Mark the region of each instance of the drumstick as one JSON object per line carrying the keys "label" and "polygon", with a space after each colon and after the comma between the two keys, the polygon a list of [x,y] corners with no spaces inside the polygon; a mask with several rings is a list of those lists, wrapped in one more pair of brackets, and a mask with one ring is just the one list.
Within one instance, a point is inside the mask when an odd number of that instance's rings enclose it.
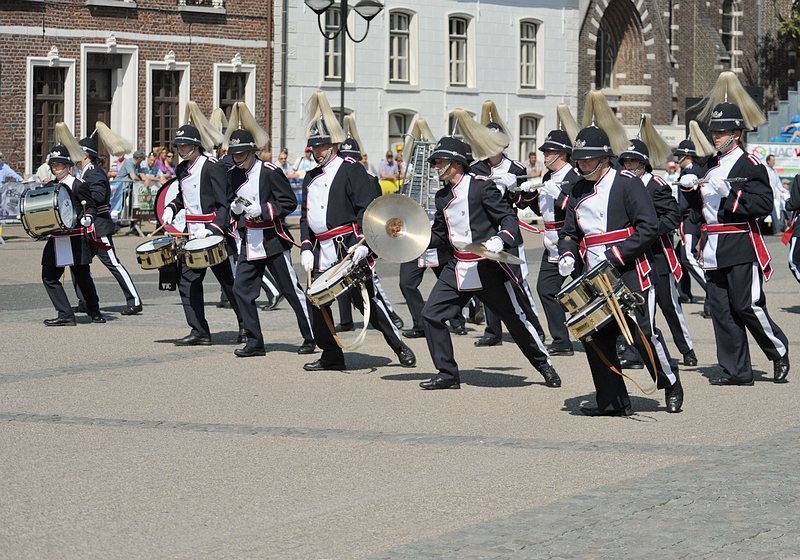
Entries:
{"label": "drumstick", "polygon": [[606,277],[603,276],[599,278],[601,287],[614,315],[628,344],[632,344],[633,342],[632,336],[616,296],[613,291],[613,287],[611,287],[610,282]]}
{"label": "drumstick", "polygon": [[352,246],[348,252],[342,260],[337,264],[335,268],[330,274],[335,275],[344,265],[348,260],[352,259],[354,252],[355,248],[362,244],[366,241],[366,237],[362,237],[359,242]]}
{"label": "drumstick", "polygon": [[311,289],[310,288],[312,284],[312,273],[311,269],[308,269],[307,272],[307,289]]}
{"label": "drumstick", "polygon": [[152,237],[153,236],[158,232],[166,227],[166,225],[168,224],[164,223],[148,235],[148,237]]}

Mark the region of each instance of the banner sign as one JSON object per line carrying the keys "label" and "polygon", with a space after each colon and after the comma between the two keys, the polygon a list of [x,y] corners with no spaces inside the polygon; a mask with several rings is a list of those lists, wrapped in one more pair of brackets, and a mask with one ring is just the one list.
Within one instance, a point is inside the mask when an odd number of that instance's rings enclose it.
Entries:
{"label": "banner sign", "polygon": [[800,174],[800,144],[774,143],[753,144],[749,143],[744,146],[746,151],[757,156],[766,164],[767,155],[775,155],[775,160],[774,169],[782,179],[787,179],[791,181],[795,175]]}
{"label": "banner sign", "polygon": [[19,224],[19,205],[23,194],[28,188],[32,188],[41,185],[37,183],[18,183],[12,182],[8,183],[0,184],[0,224]]}

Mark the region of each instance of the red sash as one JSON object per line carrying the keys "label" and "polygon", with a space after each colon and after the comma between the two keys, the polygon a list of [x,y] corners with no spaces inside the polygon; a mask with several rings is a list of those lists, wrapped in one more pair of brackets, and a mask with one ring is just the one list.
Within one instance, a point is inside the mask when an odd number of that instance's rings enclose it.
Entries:
{"label": "red sash", "polygon": [[[603,245],[614,245],[627,239],[635,232],[634,228],[630,226],[626,228],[598,234],[586,235],[581,243],[587,249],[594,246]],[[643,255],[636,258],[635,262],[641,290],[647,290],[652,286],[649,277],[651,270],[650,264],[646,257]],[[612,247],[613,252],[616,247]]]}
{"label": "red sash", "polygon": [[185,219],[186,223],[211,223],[216,218],[216,211],[209,214],[186,214]]}
{"label": "red sash", "polygon": [[485,260],[485,258],[473,253],[469,252],[461,251],[454,248],[454,255],[458,260],[468,262],[474,262],[478,261]]}
{"label": "red sash", "polygon": [[675,253],[674,248],[671,243],[671,239],[667,234],[663,234],[660,238],[661,245],[671,271],[676,281],[680,281],[683,275],[683,272],[678,259]]}
{"label": "red sash", "polygon": [[796,213],[786,230],[782,235],[781,240],[784,245],[788,245],[793,235],[796,220],[798,219]]}
{"label": "red sash", "polygon": [[754,219],[747,222],[724,224],[703,224],[700,229],[708,234],[749,234],[752,246],[756,254],[759,265],[767,282],[773,274],[773,270],[770,264],[771,256]]}
{"label": "red sash", "polygon": [[356,223],[352,223],[333,228],[324,232],[315,234],[316,239],[319,241],[325,241],[341,236],[352,233],[357,237],[361,237],[358,232],[358,226]]}

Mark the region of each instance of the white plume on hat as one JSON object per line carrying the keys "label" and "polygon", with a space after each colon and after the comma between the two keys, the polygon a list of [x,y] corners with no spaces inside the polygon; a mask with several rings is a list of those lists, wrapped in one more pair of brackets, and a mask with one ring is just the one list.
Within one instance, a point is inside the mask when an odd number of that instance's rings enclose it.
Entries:
{"label": "white plume on hat", "polygon": [[205,150],[209,151],[213,150],[214,146],[219,146],[224,142],[224,138],[221,132],[213,126],[200,110],[196,102],[190,100],[187,104],[186,109],[186,115],[185,124],[190,124],[198,129],[201,138],[201,142]]}
{"label": "white plume on hat", "polygon": [[643,113],[641,116],[638,136],[648,148],[650,164],[654,167],[658,167],[664,164],[667,160],[671,152],[668,144],[655,128],[653,124],[650,116]]}
{"label": "white plume on hat", "polygon": [[345,133],[347,137],[352,138],[358,145],[360,150],[365,150],[363,145],[356,126],[355,117],[352,115],[346,115],[343,120],[344,128]]}
{"label": "white plume on hat", "polygon": [[[221,108],[217,107],[212,110],[209,120],[210,124],[218,131],[223,135],[228,125],[228,120],[224,112]],[[224,136],[223,139],[224,142]]]}
{"label": "white plume on hat", "polygon": [[406,154],[410,154],[415,141],[436,143],[436,138],[433,134],[426,120],[417,114],[413,119],[406,136],[403,151]]}
{"label": "white plume on hat", "polygon": [[703,132],[698,122],[692,119],[689,124],[689,138],[695,145],[695,149],[699,157],[709,157],[717,152],[714,147]]}
{"label": "white plume on hat", "polygon": [[99,143],[103,145],[109,153],[115,156],[120,156],[134,151],[133,145],[128,141],[119,135],[115,133],[102,121],[97,121],[95,131]]}
{"label": "white plume on hat", "polygon": [[705,105],[698,116],[698,120],[708,121],[714,108],[720,103],[729,102],[738,106],[744,119],[746,129],[753,129],[766,122],[766,118],[760,108],[744,88],[735,73],[726,70],[720,74],[708,97]]}
{"label": "white plume on hat", "polygon": [[480,123],[485,126],[491,123],[498,125],[504,134],[509,138],[511,135],[508,128],[500,116],[499,111],[493,100],[486,100],[482,106]]}
{"label": "white plume on hat", "polygon": [[54,130],[56,141],[68,150],[70,157],[73,162],[78,162],[83,160],[87,155],[77,140],[64,122],[59,122],[55,124],[55,130]]}
{"label": "white plume on hat", "polygon": [[255,143],[259,150],[262,149],[269,144],[269,135],[257,122],[247,106],[244,102],[236,102],[232,108],[227,131],[224,140],[225,146],[227,146],[232,133],[236,130],[241,128],[248,131],[253,137]]}
{"label": "white plume on hat", "polygon": [[559,127],[566,132],[571,142],[574,142],[580,129],[568,105],[562,103],[558,105],[556,110],[558,123]]}
{"label": "white plume on hat", "polygon": [[323,91],[316,91],[312,95],[307,104],[305,109],[306,117],[306,137],[312,136],[312,128],[314,124],[321,120],[325,129],[329,134],[333,144],[338,144],[344,141],[347,136],[337,120],[335,115]]}
{"label": "white plume on hat", "polygon": [[614,153],[618,154],[623,152],[627,149],[628,141],[624,127],[614,114],[609,105],[607,100],[603,94],[595,89],[587,93],[584,108],[584,112],[582,122],[584,128],[593,124],[598,127],[604,130],[608,137]]}
{"label": "white plume on hat", "polygon": [[504,133],[491,130],[475,121],[464,109],[459,108],[453,111],[453,116],[456,123],[467,143],[471,146],[473,158],[477,160],[482,160],[498,154],[502,153],[508,145],[509,141],[508,136]]}

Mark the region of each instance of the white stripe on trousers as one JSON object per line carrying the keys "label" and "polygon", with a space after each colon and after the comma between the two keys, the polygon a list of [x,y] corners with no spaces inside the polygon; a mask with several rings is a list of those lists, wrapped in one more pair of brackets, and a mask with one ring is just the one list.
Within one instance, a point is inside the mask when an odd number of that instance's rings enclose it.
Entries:
{"label": "white stripe on trousers", "polygon": [[101,241],[110,247],[106,252],[115,268],[121,275],[128,289],[134,298],[134,305],[141,305],[141,300],[133,282],[132,279],[125,268],[117,258],[113,246],[111,246],[111,242],[106,235],[101,237]]}
{"label": "white stripe on trousers", "polygon": [[761,281],[762,275],[760,267],[757,263],[753,263],[752,268],[751,299],[751,309],[758,320],[764,332],[773,344],[778,353],[783,357],[787,354],[788,350],[782,342],[778,339],[773,330],[764,308],[755,304],[762,296],[762,283]]}

